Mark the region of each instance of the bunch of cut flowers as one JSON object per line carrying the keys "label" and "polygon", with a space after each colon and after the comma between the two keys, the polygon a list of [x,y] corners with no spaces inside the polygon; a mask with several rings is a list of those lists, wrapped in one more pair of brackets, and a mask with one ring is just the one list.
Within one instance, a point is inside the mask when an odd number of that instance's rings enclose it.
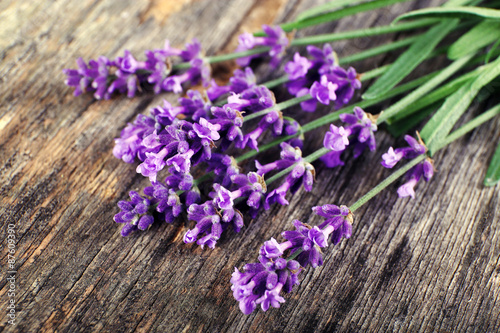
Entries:
{"label": "bunch of cut flowers", "polygon": [[[123,56],[112,59],[102,56],[94,60],[77,59],[78,69],[65,69],[66,84],[75,88],[74,96],[91,92],[96,99],[108,99],[115,94],[126,94],[130,99],[144,91],[180,94],[176,106],[166,101],[150,110],[149,116],[141,114],[124,128],[116,139],[113,154],[126,163],[136,163],[136,171],[151,181],[142,194],[131,190],[129,200],[119,201],[114,221],[122,225],[121,235],[125,237],[135,232],[148,230],[153,223],[173,223],[190,220],[191,228],[185,232],[182,241],[213,249],[223,234],[239,231],[262,211],[276,205],[289,205],[288,199],[302,187],[306,192],[313,191],[316,163],[320,162],[329,168],[342,167],[346,157],[357,158],[363,153],[376,151],[376,135],[381,124],[394,136],[404,135],[407,145],[381,152],[381,166],[395,171],[362,197],[348,205],[328,204],[312,207],[312,213],[322,220],[317,226],[293,220],[294,228],[264,242],[258,254],[258,261],[235,269],[231,279],[233,294],[243,313],[250,314],[259,306],[265,311],[284,302],[283,292],[288,293],[300,282],[300,273],[309,267],[315,268],[323,264],[322,249],[350,238],[356,224],[355,211],[402,176],[397,192],[399,198],[416,197],[415,189],[420,180],[430,181],[435,171],[433,156],[437,151],[500,113],[500,103],[458,128],[454,127],[474,100],[495,93],[500,74],[500,11],[486,1],[450,0],[440,7],[417,10],[400,16],[390,25],[338,33],[292,38],[291,32],[358,13],[394,4],[406,0],[377,0],[373,1],[335,1],[303,12],[295,21],[275,26],[264,26],[261,32],[241,34],[236,52],[214,56],[205,56],[200,41],[194,39],[181,48],[172,47],[167,41],[161,49],[147,50],[142,59],[125,50]],[[413,35],[339,59],[335,52],[334,41],[415,30]],[[347,64],[395,51],[401,52],[394,63],[362,73]],[[449,59],[446,67],[412,80],[401,83],[422,61],[444,55]],[[233,60],[240,66],[225,85],[219,85],[211,78],[211,63]],[[267,82],[259,82],[251,66],[266,59],[270,68],[281,68],[284,75]],[[495,152],[485,176],[485,186],[493,186],[500,178],[500,145]],[[323,135],[323,144],[314,151],[303,151],[306,138],[327,125],[328,129]],[[289,110],[294,108],[306,113],[318,113],[321,105],[328,106],[329,112],[315,117],[292,116]],[[277,158],[267,163],[259,162],[259,153],[273,149]],[[273,89],[285,86],[290,98],[277,102]],[[364,111],[388,101],[393,103],[375,115]],[[375,79],[360,98],[356,98],[364,82]],[[188,89],[201,83],[203,89]],[[303,118],[314,119],[305,124]]]}

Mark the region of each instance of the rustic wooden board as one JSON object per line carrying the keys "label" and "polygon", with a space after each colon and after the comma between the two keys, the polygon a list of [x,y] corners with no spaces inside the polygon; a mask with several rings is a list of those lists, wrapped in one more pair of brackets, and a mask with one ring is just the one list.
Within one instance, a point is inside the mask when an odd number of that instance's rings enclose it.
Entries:
{"label": "rustic wooden board", "polygon": [[[74,99],[71,89],[65,86],[61,69],[74,66],[76,57],[94,58],[101,54],[114,58],[128,48],[138,56],[144,49],[160,47],[167,38],[176,46],[197,35],[209,54],[233,50],[239,32],[256,30],[262,23],[283,22],[319,1],[307,0],[194,0],[172,1],[149,0],[15,1],[0,2],[0,221],[2,228],[2,269],[0,277],[1,330],[12,332],[114,332],[145,331],[168,332],[326,331],[497,332],[500,328],[500,208],[498,187],[483,188],[482,179],[500,133],[499,120],[495,119],[436,155],[437,174],[429,184],[418,184],[416,200],[398,200],[395,185],[364,206],[356,214],[353,238],[325,251],[325,266],[303,273],[301,283],[280,308],[244,316],[231,295],[229,279],[234,267],[257,260],[257,251],[264,240],[278,236],[296,218],[317,223],[310,215],[311,206],[328,203],[351,204],[390,172],[379,166],[380,156],[391,145],[402,145],[383,132],[378,135],[379,150],[331,171],[317,165],[317,181],[313,193],[298,192],[287,207],[275,207],[247,224],[241,233],[224,237],[214,251],[182,243],[183,234],[191,225],[187,221],[153,226],[152,230],[123,239],[112,220],[118,200],[126,199],[128,191],[142,189],[148,182],[135,174],[135,165],[128,165],[112,157],[113,140],[128,121],[166,98],[175,102],[175,95],[142,95],[133,99],[118,97],[108,101],[96,101],[88,94]],[[298,34],[354,29],[387,23],[399,13],[438,2],[410,2],[303,31]],[[7,325],[7,225],[16,225],[16,326]],[[336,43],[334,48],[343,56],[396,37],[388,36]],[[380,65],[390,58],[380,57],[356,65],[360,72]],[[305,151],[311,151],[321,144],[320,132],[309,136]],[[262,80],[278,75],[263,65],[257,70]],[[231,71],[232,65],[216,66],[219,77]],[[488,102],[473,106],[470,115],[486,109]],[[278,98],[287,95],[278,91]]]}

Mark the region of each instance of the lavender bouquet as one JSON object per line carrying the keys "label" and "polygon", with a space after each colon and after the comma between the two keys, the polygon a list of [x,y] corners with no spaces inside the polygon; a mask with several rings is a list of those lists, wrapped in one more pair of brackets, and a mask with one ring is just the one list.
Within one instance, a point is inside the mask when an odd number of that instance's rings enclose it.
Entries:
{"label": "lavender bouquet", "polygon": [[[65,69],[66,84],[75,88],[74,96],[91,92],[96,99],[109,99],[114,94],[125,94],[131,98],[144,91],[181,93],[176,106],[166,101],[127,125],[116,140],[113,155],[127,163],[135,163],[137,173],[149,179],[150,185],[140,193],[131,190],[129,200],[119,201],[114,221],[122,225],[121,234],[127,236],[134,232],[148,230],[153,223],[191,221],[182,241],[213,249],[224,235],[239,231],[261,212],[277,204],[288,205],[290,197],[301,189],[312,192],[316,176],[315,165],[320,162],[328,168],[342,167],[348,158],[356,159],[366,152],[376,152],[376,135],[381,125],[395,136],[404,136],[407,146],[380,152],[382,168],[393,169],[404,160],[409,160],[361,198],[349,205],[330,203],[312,207],[311,221],[318,218],[322,221],[314,224],[293,220],[293,229],[282,232],[280,237],[264,241],[258,255],[258,261],[235,269],[230,280],[234,297],[243,313],[250,315],[259,305],[264,312],[285,302],[283,295],[300,283],[300,274],[309,266],[315,268],[323,264],[322,249],[351,237],[355,225],[363,222],[364,217],[356,217],[356,210],[400,178],[406,178],[396,191],[400,198],[416,197],[416,186],[422,180],[429,182],[436,170],[433,155],[447,145],[500,113],[500,103],[458,128],[453,129],[473,101],[497,93],[500,64],[498,45],[500,11],[479,1],[450,0],[441,7],[422,9],[402,15],[391,25],[336,34],[319,35],[295,38],[291,32],[360,12],[387,6],[405,0],[378,0],[369,2],[334,2],[306,11],[294,21],[277,26],[263,26],[262,32],[241,34],[236,52],[217,56],[203,56],[201,42],[194,38],[182,48],[173,48],[167,40],[162,49],[147,50],[142,61],[126,50],[123,56],[112,60],[103,56],[87,62],[80,58],[77,69]],[[336,55],[334,41],[419,29],[419,34],[339,59]],[[361,73],[345,64],[404,49],[392,64]],[[412,80],[405,80],[418,65],[444,53],[450,61],[447,67]],[[240,66],[225,85],[219,85],[211,77],[211,63],[233,60]],[[280,69],[286,74],[271,81],[260,83],[251,66],[267,60],[269,68]],[[485,186],[493,186],[500,178],[500,146],[495,152],[485,176]],[[311,132],[325,129],[323,145],[312,151],[306,139]],[[278,101],[273,90],[282,85],[291,97]],[[263,161],[261,153],[273,150],[279,158]],[[376,79],[359,99],[362,86],[371,79]],[[385,110],[380,110],[380,104],[391,102]],[[188,88],[201,83],[197,90]],[[369,107],[377,113],[365,112]]]}

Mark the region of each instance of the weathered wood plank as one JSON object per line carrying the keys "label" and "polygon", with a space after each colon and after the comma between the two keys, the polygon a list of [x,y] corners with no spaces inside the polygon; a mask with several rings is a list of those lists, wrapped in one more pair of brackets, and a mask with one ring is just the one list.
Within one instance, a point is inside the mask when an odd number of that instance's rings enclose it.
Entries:
{"label": "weathered wood plank", "polygon": [[[433,332],[466,331],[497,332],[500,328],[500,210],[498,187],[482,188],[482,179],[494,147],[491,139],[500,137],[499,119],[490,122],[436,155],[437,174],[429,184],[418,184],[416,200],[398,200],[393,186],[357,212],[353,238],[325,251],[325,266],[303,273],[301,283],[280,308],[243,316],[231,295],[229,279],[234,267],[257,259],[257,251],[264,240],[278,236],[296,218],[309,221],[311,206],[328,203],[352,203],[390,172],[379,166],[381,152],[401,143],[380,132],[378,150],[333,171],[317,165],[317,183],[312,193],[298,192],[287,207],[274,207],[247,224],[239,234],[224,236],[216,250],[204,250],[182,243],[182,235],[192,225],[183,220],[173,225],[156,225],[149,231],[122,239],[113,218],[117,201],[126,198],[128,190],[141,190],[148,182],[135,174],[135,165],[126,165],[112,156],[113,139],[136,114],[145,112],[165,98],[175,102],[175,96],[142,95],[132,100],[118,97],[108,101],[94,101],[90,94],[75,98],[63,82],[62,68],[73,67],[75,57],[94,58],[101,54],[114,58],[128,48],[136,55],[146,49],[160,47],[167,38],[176,46],[195,36],[201,40],[209,55],[234,49],[238,32],[255,30],[260,24],[287,20],[318,1],[301,0],[159,1],[93,1],[24,2],[8,1],[0,3],[0,101],[0,222],[5,235],[8,223],[17,225],[17,326],[7,325],[6,310],[0,313],[2,330],[9,332],[54,331],[68,332],[89,331],[103,332],[140,331],[174,332],[271,331],[412,331]],[[302,35],[330,31],[341,31],[387,23],[400,13],[439,2],[415,1],[298,32]],[[394,35],[335,43],[334,47],[341,57],[391,39]],[[0,298],[4,310],[8,300],[7,270],[2,266]],[[362,71],[381,65],[392,57],[378,57],[355,65]],[[321,133],[311,134],[304,150],[311,151],[321,144]],[[264,65],[256,69],[262,80],[278,75]],[[235,66],[228,64],[217,66],[215,73],[221,77]],[[7,244],[5,236],[1,240],[3,264],[7,261]],[[475,105],[471,113],[478,113],[487,106]],[[277,91],[278,98],[288,96],[284,91]],[[441,62],[432,62],[428,66],[438,68]]]}

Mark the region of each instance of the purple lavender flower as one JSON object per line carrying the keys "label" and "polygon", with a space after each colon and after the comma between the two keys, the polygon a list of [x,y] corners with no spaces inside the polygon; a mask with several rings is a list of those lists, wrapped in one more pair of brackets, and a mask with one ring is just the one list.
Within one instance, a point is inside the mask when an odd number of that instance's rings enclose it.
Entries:
{"label": "purple lavender flower", "polygon": [[232,184],[232,177],[241,173],[236,161],[233,157],[224,154],[214,153],[209,161],[207,161],[208,165],[206,172],[210,172],[213,171],[215,175],[214,179],[214,183],[220,184],[224,187],[229,188]]}
{"label": "purple lavender flower", "polygon": [[164,220],[168,223],[172,223],[177,216],[182,212],[183,206],[179,197],[174,189],[168,187],[163,184],[158,182],[153,182],[152,186],[144,188],[144,193],[149,196],[155,199],[156,203],[156,211],[162,215]]}
{"label": "purple lavender flower", "polygon": [[304,78],[309,70],[313,65],[307,58],[303,57],[302,58],[297,51],[294,55],[293,61],[288,62],[284,67],[284,71],[288,74],[288,78],[291,80],[296,80],[300,78]]}
{"label": "purple lavender flower", "polygon": [[320,216],[327,218],[323,223],[319,225],[319,228],[323,230],[327,235],[331,233],[331,239],[333,244],[337,245],[343,237],[344,238],[349,239],[352,234],[352,230],[353,216],[348,207],[344,205],[338,206],[330,204],[325,204],[327,205],[313,207],[313,212]]}
{"label": "purple lavender flower", "polygon": [[[293,285],[299,284],[298,275],[303,268],[310,264],[313,268],[323,265],[321,249],[328,246],[328,238],[331,238],[336,245],[342,237],[349,238],[352,232],[353,215],[346,206],[325,205],[312,208],[314,212],[327,219],[321,225],[312,227],[297,220],[293,222],[295,230],[282,232],[282,236],[287,240],[280,244],[273,238],[265,242],[259,251],[259,262],[245,265],[242,273],[236,267],[232,276],[231,281],[234,298],[239,302],[240,310],[245,314],[250,314],[260,303],[263,311],[267,311],[269,306],[278,307],[285,301],[280,295],[281,291],[291,292]],[[283,257],[286,253],[290,254],[288,260]]]}
{"label": "purple lavender flower", "polygon": [[265,181],[258,173],[250,172],[246,175],[240,174],[231,177],[232,183],[239,187],[234,191],[230,194],[236,199],[237,198],[247,197],[247,206],[257,211],[260,207],[261,200],[263,196],[267,191],[267,187]]}
{"label": "purple lavender flower", "polygon": [[336,91],[337,97],[335,101],[335,109],[339,109],[343,106],[349,103],[354,95],[355,90],[361,88],[361,82],[354,68],[350,67],[346,70],[341,67],[337,66],[330,73],[325,75],[328,77],[328,81],[332,82],[338,86]]}
{"label": "purple lavender flower", "polygon": [[[145,51],[146,61],[137,61],[129,51],[125,50],[123,57],[118,57],[113,61],[101,55],[97,60],[89,60],[88,66],[81,57],[77,59],[78,69],[64,69],[63,73],[67,75],[66,84],[75,88],[74,95],[77,96],[86,91],[93,92],[96,99],[109,99],[114,92],[127,93],[127,97],[134,97],[136,92],[141,86],[152,85],[155,93],[159,93],[164,90],[178,93],[182,92],[182,85],[187,82],[195,83],[202,80],[204,85],[208,85],[210,74],[210,66],[201,55],[201,44],[195,39],[190,43],[186,44],[186,50],[171,48],[167,40],[163,49]],[[190,63],[190,68],[182,74],[171,75],[171,60],[173,56],[180,57],[182,61]]]}
{"label": "purple lavender flower", "polygon": [[292,231],[286,231],[282,233],[282,237],[288,241],[283,243],[283,247],[290,249],[292,255],[296,252],[300,252],[296,258],[296,260],[304,267],[310,265],[315,268],[323,264],[322,254],[320,248],[328,245],[327,240],[329,235],[327,234],[316,226],[312,227],[297,220],[296,219],[293,223],[296,230]]}
{"label": "purple lavender flower", "polygon": [[172,166],[169,170],[170,175],[165,178],[165,183],[171,188],[175,190],[187,191],[191,190],[194,184],[194,177],[189,173],[185,173],[178,171]]}
{"label": "purple lavender flower", "polygon": [[335,52],[333,50],[330,44],[324,44],[323,49],[319,49],[319,48],[312,45],[307,45],[307,50],[312,59],[313,68],[315,68],[315,72],[320,75],[331,73],[337,66],[338,61],[337,61]]}
{"label": "purple lavender flower", "polygon": [[291,70],[298,66],[297,62],[300,62],[302,68],[308,67],[303,60],[294,58],[293,64],[290,62],[285,65],[285,70],[288,74],[296,77],[286,84],[289,93],[298,97],[299,97],[299,93],[304,94],[308,94],[310,86],[316,81],[320,81],[321,75],[331,73],[336,65],[335,55],[330,45],[325,43],[322,50],[314,46],[308,45],[307,50],[312,59],[309,61],[311,65],[308,69],[306,74],[302,76],[294,75],[296,73]]}
{"label": "purple lavender flower", "polygon": [[405,135],[404,139],[409,145],[409,147],[393,149],[394,148],[390,147],[388,153],[382,155],[383,160],[382,165],[387,168],[391,168],[395,166],[402,158],[408,159],[412,159],[426,152],[425,144],[419,142],[415,139],[409,135]]}
{"label": "purple lavender flower", "polygon": [[364,112],[360,107],[354,107],[354,114],[341,114],[340,119],[346,123],[346,127],[337,127],[332,124],[329,132],[325,133],[324,144],[325,148],[332,150],[320,158],[329,168],[344,165],[340,157],[342,153],[348,145],[354,146],[354,158],[358,158],[367,147],[372,151],[376,149],[376,143],[374,134],[377,130],[376,120],[378,116],[373,116]]}
{"label": "purple lavender flower", "polygon": [[277,202],[283,205],[287,205],[289,204],[285,197],[289,190],[294,194],[303,184],[306,191],[311,191],[315,174],[315,170],[313,166],[302,158],[302,153],[300,148],[291,146],[290,144],[284,142],[280,144],[282,149],[281,154],[281,159],[266,165],[262,165],[256,161],[256,165],[259,174],[263,175],[271,171],[276,171],[294,166],[283,183],[277,188],[269,192],[264,202],[264,209],[269,209],[271,205]]}
{"label": "purple lavender flower", "polygon": [[136,192],[130,190],[129,194],[131,201],[119,201],[118,206],[121,211],[113,217],[116,223],[125,223],[120,234],[125,237],[135,230],[146,230],[154,221],[151,210],[153,202],[149,199],[140,195]]}
{"label": "purple lavender flower", "polygon": [[163,106],[157,106],[151,109],[150,112],[151,115],[157,123],[155,128],[158,130],[162,130],[164,126],[171,125],[176,118],[179,114],[183,113],[183,108],[179,107],[174,107],[167,101],[163,99]]}
{"label": "purple lavender flower", "polygon": [[272,238],[268,241],[264,242],[264,243],[260,250],[260,255],[268,259],[274,259],[280,257],[284,254],[284,250],[283,250],[278,242],[273,238]]}
{"label": "purple lavender flower", "polygon": [[[382,155],[382,165],[387,168],[392,168],[402,159],[413,159],[420,155],[425,154],[427,150],[417,131],[418,141],[407,134],[405,138],[410,147],[393,149],[391,146],[388,151],[388,152]],[[398,196],[401,198],[410,196],[410,197],[415,198],[414,187],[423,176],[425,181],[429,181],[432,177],[434,172],[433,161],[427,157],[424,161],[416,165],[406,173],[407,182],[398,188]]]}
{"label": "purple lavender flower", "polygon": [[243,141],[243,134],[241,130],[243,123],[243,117],[240,111],[231,107],[231,104],[226,104],[222,107],[212,107],[211,111],[214,118],[209,121],[213,124],[217,124],[220,126],[220,130],[222,139],[220,146],[221,150],[224,151],[228,148],[231,143],[234,142],[237,144]]}
{"label": "purple lavender flower", "polygon": [[331,100],[333,101],[337,99],[336,92],[338,85],[328,80],[327,75],[322,75],[320,82],[314,82],[310,89],[311,96],[321,103],[327,105],[329,104]]}
{"label": "purple lavender flower", "polygon": [[[289,42],[284,31],[278,26],[271,27],[267,25],[262,25],[263,30],[267,36],[265,37],[255,37],[249,33],[245,33],[239,36],[239,44],[235,52],[242,52],[258,47],[270,47],[268,54],[271,58],[270,65],[275,68],[279,65],[281,59]],[[238,65],[243,66],[248,66],[248,65],[252,59],[260,57],[261,56],[257,54],[239,58],[236,61]]]}
{"label": "purple lavender flower", "polygon": [[284,142],[280,144],[281,150],[280,159],[265,165],[261,165],[257,160],[256,163],[256,168],[258,169],[257,173],[262,176],[271,171],[278,171],[289,167],[292,165],[302,161],[302,153],[300,148],[291,146],[290,144]]}
{"label": "purple lavender flower", "polygon": [[314,112],[317,106],[317,101],[328,105],[332,99],[335,101],[335,108],[337,109],[345,105],[352,99],[355,90],[361,88],[361,83],[355,70],[351,67],[346,70],[337,65],[336,56],[329,44],[325,44],[322,50],[316,47],[312,46],[307,47],[308,52],[312,59],[309,60],[296,54],[293,61],[288,62],[285,66],[285,70],[289,76],[290,80],[286,85],[290,94],[299,97],[304,96],[310,93],[314,99],[301,102],[301,106],[305,112]]}
{"label": "purple lavender flower", "polygon": [[[205,245],[213,249],[224,230],[231,223],[238,233],[243,225],[243,218],[241,213],[239,210],[231,208],[219,211],[213,199],[200,205],[196,204],[190,205],[188,209],[188,218],[197,222],[196,226],[192,229],[188,230],[184,236],[184,243],[190,243],[195,242],[203,248]],[[206,235],[200,238],[204,233]]]}
{"label": "purple lavender flower", "polygon": [[244,136],[242,141],[236,143],[236,147],[242,149],[247,145],[251,148],[258,151],[258,138],[269,128],[271,128],[274,135],[276,136],[281,135],[283,128],[283,115],[281,111],[277,110],[272,110],[261,119],[257,127],[252,131]]}
{"label": "purple lavender flower", "polygon": [[274,106],[276,101],[273,93],[267,87],[263,86],[253,86],[243,91],[239,94],[233,94],[228,97],[228,102],[231,106],[231,107],[241,111],[255,112],[270,108],[270,107]]}
{"label": "purple lavender flower", "polygon": [[190,172],[191,165],[195,165],[204,160],[209,160],[211,157],[211,152],[215,145],[213,140],[217,140],[221,137],[218,132],[220,125],[211,123],[204,118],[200,118],[198,122],[192,123],[188,121],[175,119],[171,124],[166,126],[160,133],[156,130],[142,141],[143,145],[155,151],[145,153],[146,157],[143,161],[137,168],[137,172],[148,178],[152,181],[156,181],[157,174],[167,165],[171,165],[178,172],[185,174]]}
{"label": "purple lavender flower", "polygon": [[338,127],[332,124],[330,126],[330,131],[326,132],[323,143],[324,147],[331,150],[336,151],[343,151],[349,145],[349,141],[348,137],[350,133],[342,127]]}
{"label": "purple lavender flower", "polygon": [[218,86],[214,80],[212,80],[210,86],[207,90],[207,94],[210,100],[214,101],[223,95],[227,94],[231,92],[237,94],[241,93],[248,89],[256,86],[256,78],[251,68],[245,67],[244,71],[240,69],[235,70],[232,77],[229,80],[229,84],[224,86]]}
{"label": "purple lavender flower", "polygon": [[187,90],[187,97],[183,97],[179,98],[179,102],[181,111],[179,112],[186,116],[190,116],[194,121],[199,121],[200,118],[209,118],[210,111],[212,104],[209,100],[198,91],[194,90]]}
{"label": "purple lavender flower", "polygon": [[282,258],[277,258],[274,262],[264,259],[258,263],[248,264],[244,266],[244,272],[240,272],[236,267],[232,276],[231,281],[234,298],[239,302],[240,310],[245,314],[250,314],[260,304],[263,311],[267,311],[270,306],[280,308],[280,303],[284,303],[285,299],[279,295],[282,290],[288,293],[291,291],[294,284],[300,284],[297,277],[301,270],[300,264],[294,260],[287,261]]}
{"label": "purple lavender flower", "polygon": [[354,114],[342,114],[339,116],[342,121],[348,124],[346,127],[346,131],[353,137],[350,144],[354,146],[354,158],[357,158],[365,149],[367,146],[373,152],[376,148],[376,142],[374,134],[378,129],[376,123],[377,116],[373,116],[364,112],[360,107],[354,107]]}
{"label": "purple lavender flower", "polygon": [[113,153],[115,157],[121,159],[127,163],[132,163],[137,156],[141,160],[145,159],[148,149],[142,145],[143,139],[153,133],[155,126],[155,122],[152,118],[139,114],[133,124],[128,124],[121,132],[120,138],[115,138],[115,146],[113,149]]}
{"label": "purple lavender flower", "polygon": [[79,57],[76,61],[78,68],[76,69],[64,69],[63,72],[67,77],[64,84],[75,88],[74,92],[74,96],[78,96],[87,91],[93,91],[92,85],[91,85],[94,78],[97,77],[97,68],[98,66],[96,60],[90,60],[87,66],[83,58]]}

